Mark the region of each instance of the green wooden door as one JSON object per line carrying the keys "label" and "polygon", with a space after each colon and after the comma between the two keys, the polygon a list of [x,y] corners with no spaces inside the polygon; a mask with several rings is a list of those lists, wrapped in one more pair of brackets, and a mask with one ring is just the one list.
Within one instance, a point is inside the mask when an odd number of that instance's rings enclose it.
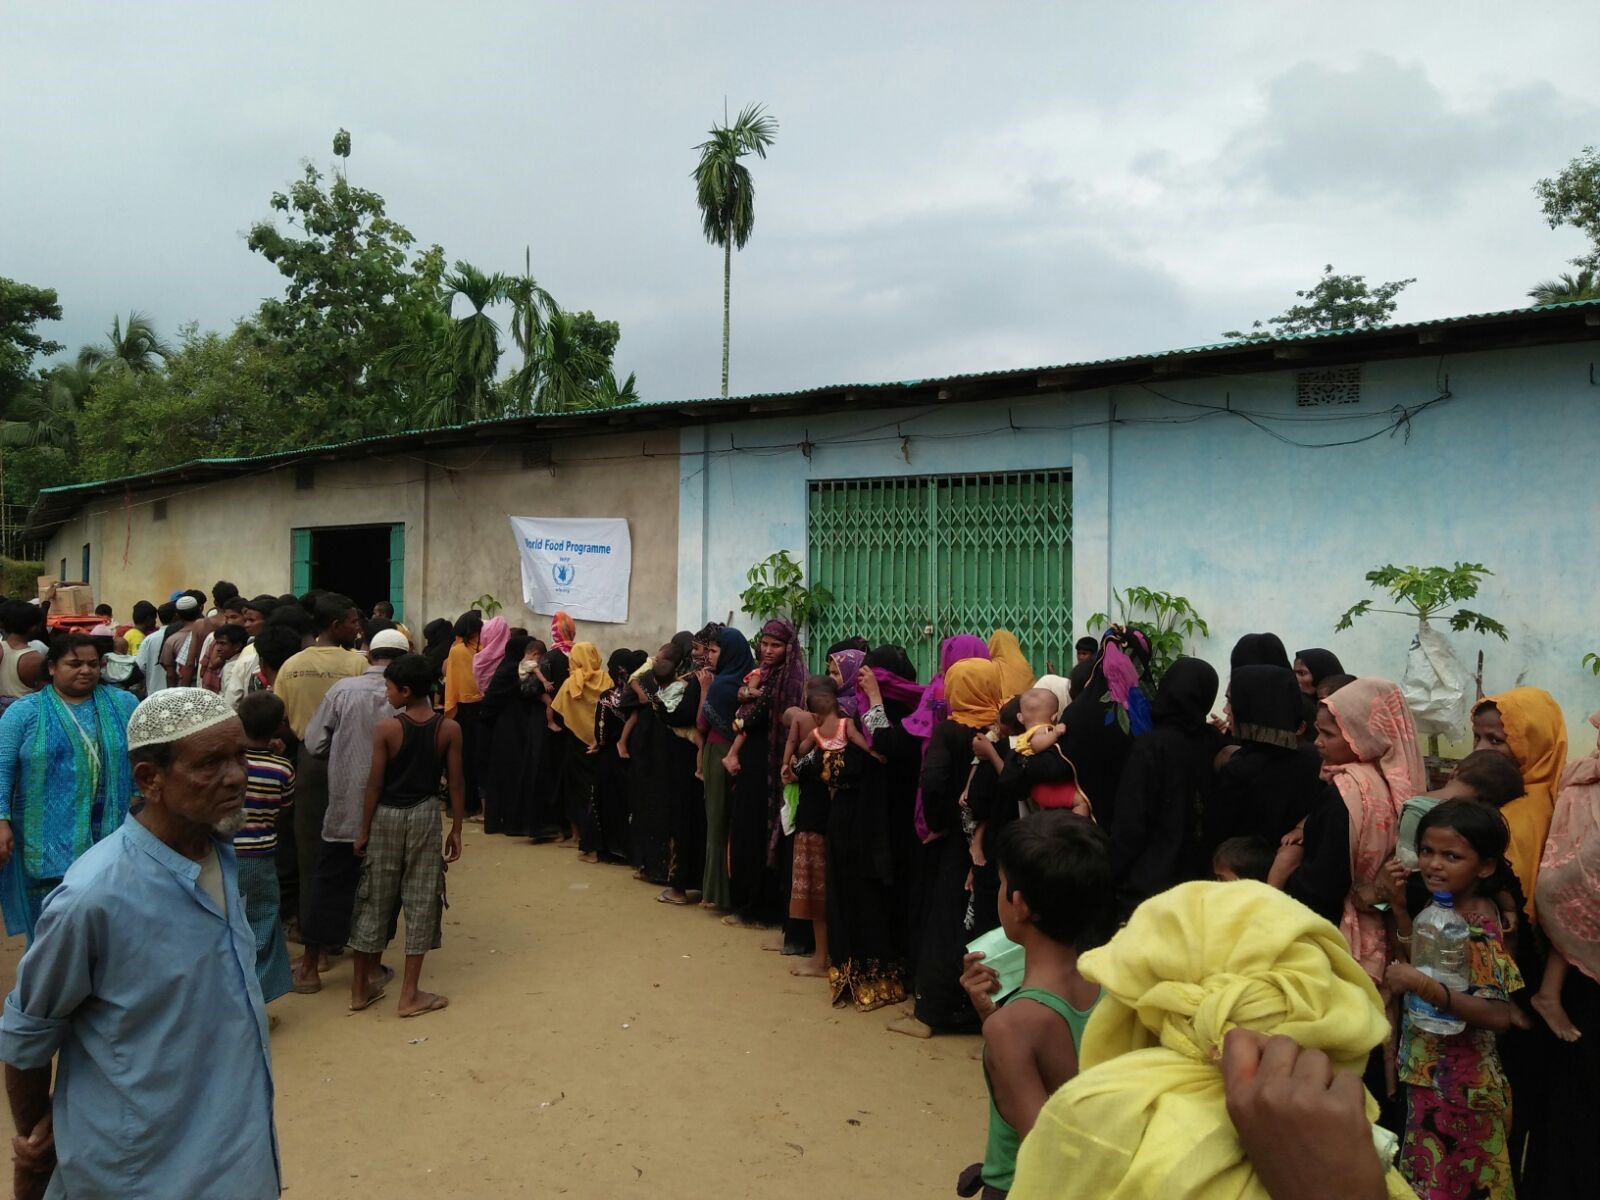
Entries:
{"label": "green wooden door", "polygon": [[404,621],[404,573],[405,551],[405,525],[398,523],[390,527],[389,556],[389,599],[394,609],[394,619],[397,623]]}
{"label": "green wooden door", "polygon": [[1070,474],[1056,471],[889,479],[813,481],[809,490],[808,565],[810,583],[826,586],[836,598],[809,632],[814,669],[828,645],[858,633],[872,643],[892,642],[907,648],[924,682],[934,673],[938,642],[956,632],[987,636],[998,627],[1013,630],[1038,674],[1051,662],[1063,672],[1072,664]]}
{"label": "green wooden door", "polygon": [[297,596],[302,596],[311,589],[311,537],[312,531],[308,528],[291,529],[291,590]]}

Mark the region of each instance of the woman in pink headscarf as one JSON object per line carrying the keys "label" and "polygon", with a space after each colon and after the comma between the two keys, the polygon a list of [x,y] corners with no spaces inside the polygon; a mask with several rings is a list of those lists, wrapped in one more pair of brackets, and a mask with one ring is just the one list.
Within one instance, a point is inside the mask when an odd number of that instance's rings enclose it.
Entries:
{"label": "woman in pink headscarf", "polygon": [[1339,925],[1354,956],[1376,983],[1382,982],[1388,957],[1384,916],[1372,906],[1378,899],[1377,877],[1381,866],[1394,852],[1399,812],[1407,800],[1428,788],[1414,721],[1399,686],[1386,680],[1369,677],[1356,680],[1325,699],[1318,708],[1316,746],[1324,761],[1323,775],[1338,791],[1348,812],[1351,886]]}
{"label": "woman in pink headscarf", "polygon": [[504,656],[510,633],[508,624],[503,617],[495,616],[485,623],[482,628],[478,650],[473,659],[472,669],[480,694],[486,694],[496,671]]}
{"label": "woman in pink headscarf", "polygon": [[570,654],[575,640],[575,623],[568,613],[559,611],[553,615],[551,622],[551,646],[565,654]]}

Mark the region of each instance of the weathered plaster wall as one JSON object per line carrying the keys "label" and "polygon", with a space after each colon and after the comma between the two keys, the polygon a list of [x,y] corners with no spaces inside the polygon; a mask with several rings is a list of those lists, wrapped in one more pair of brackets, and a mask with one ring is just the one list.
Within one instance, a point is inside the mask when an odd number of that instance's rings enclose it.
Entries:
{"label": "weathered plaster wall", "polygon": [[[125,499],[97,498],[50,539],[46,562],[58,564],[64,554],[75,573],[84,541],[90,542],[95,593],[125,617],[137,599],[163,599],[181,585],[208,588],[216,579],[231,579],[247,594],[284,592],[290,585],[290,530],[299,527],[402,522],[406,527],[405,603],[407,624],[415,631],[434,616],[453,617],[485,591],[501,599],[512,622],[543,632],[549,621],[522,608],[519,562],[508,515],[626,517],[634,549],[627,624],[580,624],[580,637],[593,637],[605,652],[622,645],[655,647],[672,634],[677,577],[677,436],[636,434],[551,442],[553,467],[521,467],[521,445],[493,445],[382,459],[317,463],[314,488],[297,492],[292,467],[175,490],[135,492]],[[153,520],[154,500],[167,499],[167,519]]]}
{"label": "weathered plaster wall", "polygon": [[[1294,371],[1137,387],[905,413],[870,410],[822,418],[787,416],[683,431],[678,624],[688,626],[736,613],[747,567],[776,549],[806,550],[806,483],[815,479],[1071,467],[1073,474],[1073,609],[1076,624],[1106,605],[1110,587],[1139,584],[1187,594],[1212,624],[1213,636],[1195,649],[1224,669],[1233,640],[1249,630],[1274,629],[1290,647],[1329,646],[1354,672],[1400,677],[1412,628],[1403,618],[1372,614],[1346,634],[1332,632],[1342,610],[1370,594],[1363,575],[1379,563],[1481,561],[1496,571],[1476,605],[1509,626],[1510,642],[1450,635],[1469,670],[1482,648],[1489,692],[1526,682],[1550,689],[1566,711],[1576,754],[1593,744],[1585,716],[1600,705],[1600,682],[1580,666],[1583,652],[1600,649],[1595,600],[1600,591],[1600,561],[1591,551],[1600,498],[1592,451],[1600,388],[1590,382],[1594,346],[1574,345],[1367,363],[1360,405],[1297,409]],[[1447,385],[1451,398],[1414,415],[1407,430],[1382,431],[1391,410],[1435,399]],[[1316,448],[1286,444],[1272,433],[1296,442],[1327,443],[1378,435],[1349,446]],[[1255,424],[1227,408],[1279,418]],[[797,446],[812,441],[809,461]]]}

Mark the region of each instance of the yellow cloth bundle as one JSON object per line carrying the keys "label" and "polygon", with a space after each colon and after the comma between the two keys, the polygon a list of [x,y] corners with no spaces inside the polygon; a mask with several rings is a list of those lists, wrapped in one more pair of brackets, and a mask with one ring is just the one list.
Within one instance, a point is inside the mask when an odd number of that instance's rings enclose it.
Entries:
{"label": "yellow cloth bundle", "polygon": [[[1050,1097],[1020,1151],[1010,1200],[1053,1200],[1066,1195],[1104,1200],[1269,1200],[1244,1154],[1226,1109],[1219,1059],[1224,1035],[1235,1026],[1287,1037],[1328,1054],[1337,1069],[1359,1073],[1388,1028],[1377,991],[1349,952],[1337,928],[1277,890],[1257,882],[1183,884],[1143,903],[1111,944],[1082,955],[1079,970],[1104,990],[1083,1036],[1079,1075]],[[1413,1196],[1397,1172],[1389,1170],[1389,1192],[1394,1197]],[[1369,1120],[1377,1106],[1368,1098]]]}

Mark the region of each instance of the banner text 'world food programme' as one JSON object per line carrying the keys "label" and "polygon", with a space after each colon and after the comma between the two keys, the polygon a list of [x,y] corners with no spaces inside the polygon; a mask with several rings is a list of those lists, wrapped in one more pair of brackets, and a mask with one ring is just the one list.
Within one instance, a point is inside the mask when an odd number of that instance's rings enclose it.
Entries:
{"label": "banner text 'world food programme'", "polygon": [[626,519],[610,518],[548,518],[512,516],[510,521],[519,551],[524,603],[529,610],[543,615],[566,610],[574,619],[613,623],[626,622],[628,615],[628,598],[631,569],[631,542]]}

